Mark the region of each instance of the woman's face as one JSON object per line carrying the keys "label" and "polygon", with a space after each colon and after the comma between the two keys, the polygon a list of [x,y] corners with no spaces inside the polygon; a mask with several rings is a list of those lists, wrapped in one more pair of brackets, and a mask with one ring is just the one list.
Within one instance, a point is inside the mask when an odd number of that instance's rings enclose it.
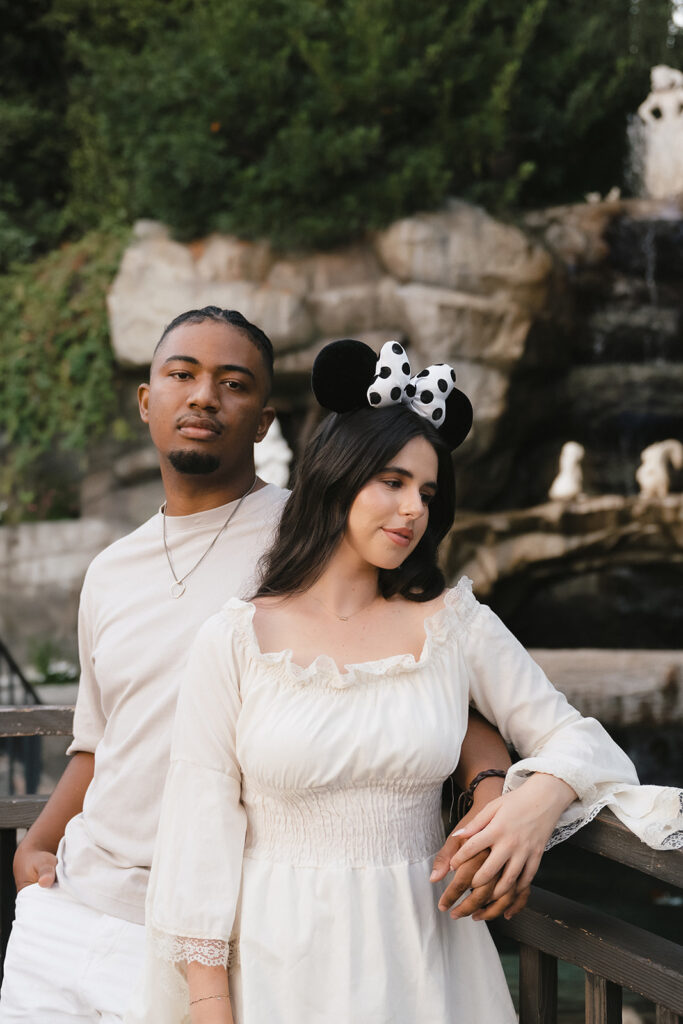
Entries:
{"label": "woman's face", "polygon": [[378,568],[396,569],[413,551],[421,539],[428,524],[428,506],[437,489],[438,462],[435,450],[425,438],[419,437],[411,440],[358,492],[351,506],[342,543],[352,549],[361,559]]}

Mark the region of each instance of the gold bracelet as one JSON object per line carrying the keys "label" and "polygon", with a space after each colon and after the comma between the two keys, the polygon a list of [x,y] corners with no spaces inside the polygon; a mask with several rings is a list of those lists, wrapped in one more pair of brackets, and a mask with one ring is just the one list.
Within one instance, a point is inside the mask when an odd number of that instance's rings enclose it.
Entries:
{"label": "gold bracelet", "polygon": [[199,1002],[211,999],[228,1000],[230,996],[226,995],[215,994],[197,998],[190,1001],[189,1005],[193,1005]]}

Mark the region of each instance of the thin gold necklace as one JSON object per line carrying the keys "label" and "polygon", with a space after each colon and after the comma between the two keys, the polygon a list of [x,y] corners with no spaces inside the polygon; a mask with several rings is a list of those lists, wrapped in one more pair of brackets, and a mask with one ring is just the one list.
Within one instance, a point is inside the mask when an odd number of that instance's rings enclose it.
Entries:
{"label": "thin gold necklace", "polygon": [[234,509],[231,510],[227,518],[213,538],[211,542],[199,559],[182,577],[177,577],[172,561],[166,538],[166,500],[159,509],[162,514],[162,535],[164,548],[171,573],[174,581],[170,588],[170,596],[175,599],[181,598],[186,590],[185,582],[189,577],[196,570],[216,544],[219,538],[225,531],[244,500],[252,491],[258,479],[256,475],[251,486],[239,499]]}
{"label": "thin gold necklace", "polygon": [[370,602],[348,615],[340,615],[330,608],[314,594],[309,592],[310,595],[321,607],[340,621],[346,622],[361,612],[368,609],[375,601],[378,595],[375,595]]}

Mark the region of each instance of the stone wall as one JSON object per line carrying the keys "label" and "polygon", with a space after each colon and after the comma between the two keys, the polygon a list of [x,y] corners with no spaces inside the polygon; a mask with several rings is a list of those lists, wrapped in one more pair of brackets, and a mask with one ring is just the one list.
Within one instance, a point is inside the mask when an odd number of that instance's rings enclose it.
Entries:
{"label": "stone wall", "polygon": [[546,248],[513,225],[498,222],[481,209],[454,201],[445,212],[420,215],[397,222],[365,243],[329,253],[282,256],[260,241],[252,243],[217,235],[186,246],[171,240],[161,224],[139,222],[108,297],[113,347],[122,366],[146,367],[163,326],[184,309],[210,304],[237,309],[264,328],[273,341],[276,354],[275,405],[294,418],[288,439],[295,451],[317,414],[309,398],[308,376],[317,351],[329,340],[351,335],[379,348],[384,341],[396,337],[406,343],[416,369],[431,362],[448,361],[455,367],[459,386],[471,397],[475,410],[474,428],[461,453],[461,486],[467,493],[467,505],[483,505],[501,488],[502,471],[476,471],[482,462],[492,467],[512,460],[512,433],[498,429],[506,413],[511,378],[552,314],[557,317],[556,298],[563,275]]}
{"label": "stone wall", "polygon": [[[148,517],[163,497],[155,454],[137,419],[134,395],[162,329],[179,311],[208,304],[237,308],[268,331],[276,351],[275,403],[286,438],[296,454],[321,415],[310,395],[308,376],[315,355],[328,340],[352,335],[376,347],[394,336],[407,345],[415,369],[434,361],[450,361],[475,408],[474,430],[457,455],[459,519],[446,550],[449,579],[470,571],[483,594],[524,630],[532,617],[569,630],[570,609],[602,594],[596,632],[626,591],[631,595],[624,623],[643,617],[654,624],[645,646],[676,646],[656,631],[674,613],[680,585],[681,508],[676,502],[643,508],[633,499],[640,450],[647,444],[683,434],[680,272],[683,267],[683,219],[676,203],[632,200],[575,205],[534,212],[515,225],[498,221],[479,208],[454,200],[444,211],[405,218],[362,243],[330,253],[278,254],[269,244],[216,235],[185,245],[172,240],[162,224],[139,221],[107,298],[113,343],[129,404],[123,411],[137,439],[122,445],[109,441],[92,449],[81,495],[81,521],[0,528],[0,634],[23,656],[36,638],[55,637],[57,647],[73,649],[78,588],[89,560],[104,545]],[[591,500],[579,508],[544,504],[562,444],[571,439],[585,445],[584,487]],[[542,647],[547,641],[532,632],[524,641]],[[527,599],[534,612],[525,620],[519,610]]]}
{"label": "stone wall", "polygon": [[126,532],[127,526],[102,519],[86,519],[26,524],[0,528],[0,634],[20,664],[27,664],[38,645],[48,642],[56,655],[77,661],[76,628],[79,593],[86,570],[91,560],[105,547]]}

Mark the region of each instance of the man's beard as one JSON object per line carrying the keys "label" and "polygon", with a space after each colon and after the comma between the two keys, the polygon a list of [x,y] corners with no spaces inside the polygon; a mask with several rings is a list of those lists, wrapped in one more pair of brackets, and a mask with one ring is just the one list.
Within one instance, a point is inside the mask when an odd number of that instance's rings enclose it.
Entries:
{"label": "man's beard", "polygon": [[214,472],[220,467],[220,461],[216,455],[189,450],[174,450],[169,453],[168,458],[174,469],[180,473],[191,475],[206,475]]}

